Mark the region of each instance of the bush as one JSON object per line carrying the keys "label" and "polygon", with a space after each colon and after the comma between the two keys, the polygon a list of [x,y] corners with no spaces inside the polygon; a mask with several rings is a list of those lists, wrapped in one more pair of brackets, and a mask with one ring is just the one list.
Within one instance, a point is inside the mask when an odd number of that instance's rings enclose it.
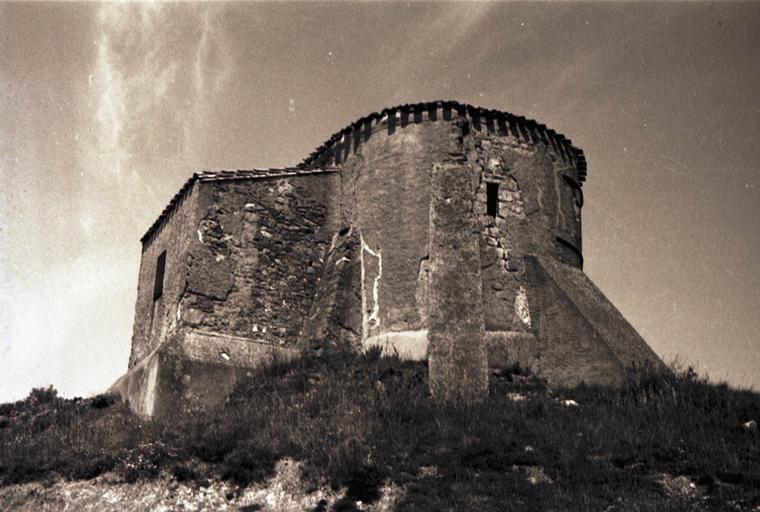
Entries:
{"label": "bush", "polygon": [[106,394],[101,394],[93,397],[90,404],[93,408],[97,409],[101,409],[109,407],[115,404],[117,400],[115,396]]}
{"label": "bush", "polygon": [[274,465],[278,457],[269,448],[261,446],[254,442],[248,441],[237,446],[225,457],[223,466],[224,470],[222,476],[226,479],[230,480],[241,486],[245,486],[253,482],[261,480],[266,476],[272,473],[274,469]]}
{"label": "bush", "polygon": [[58,394],[56,389],[51,385],[46,388],[43,387],[39,388],[33,388],[28,396],[27,400],[30,404],[34,405],[51,404],[55,402]]}
{"label": "bush", "polygon": [[182,464],[178,464],[173,467],[171,472],[173,477],[180,482],[191,481],[196,479],[198,475],[196,471],[191,467],[187,465]]}

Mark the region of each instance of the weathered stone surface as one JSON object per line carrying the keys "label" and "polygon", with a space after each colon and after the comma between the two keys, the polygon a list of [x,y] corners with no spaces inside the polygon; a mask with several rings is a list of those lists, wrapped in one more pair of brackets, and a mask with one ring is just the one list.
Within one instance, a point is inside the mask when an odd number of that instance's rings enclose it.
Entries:
{"label": "weathered stone surface", "polygon": [[430,269],[429,353],[429,385],[433,396],[440,400],[469,402],[482,399],[488,392],[488,367],[483,312],[480,267],[480,226],[474,213],[473,180],[468,167],[456,164],[443,164],[433,166],[431,182],[430,223]]}
{"label": "weathered stone surface", "polygon": [[[326,183],[313,177],[301,177],[252,183],[218,182],[205,184],[202,195],[202,222],[210,221],[221,227],[209,250],[207,236],[191,255],[193,262],[182,307],[183,311],[203,311],[193,317],[183,316],[193,327],[239,336],[251,337],[282,344],[295,345],[311,305],[328,243],[326,205]],[[202,286],[225,289],[227,295],[205,293]],[[225,249],[214,254],[219,238],[225,241]],[[218,278],[218,274],[227,275],[227,279]]]}
{"label": "weathered stone surface", "polygon": [[430,189],[430,170],[435,163],[448,161],[450,150],[457,148],[458,130],[450,123],[424,121],[418,124],[410,124],[389,135],[383,124],[378,125],[371,138],[364,143],[341,164],[342,174],[341,214],[344,225],[352,225],[360,229],[362,237],[363,285],[365,337],[387,332],[424,329],[426,325],[425,296],[417,293],[421,261],[427,257]]}
{"label": "weathered stone surface", "polygon": [[[153,350],[173,331],[177,329],[177,309],[186,287],[187,267],[187,260],[190,249],[197,241],[199,184],[195,183],[187,196],[176,208],[170,220],[170,225],[158,233],[151,243],[143,245],[143,249],[138,280],[138,290],[135,311],[135,318],[129,367],[133,367]],[[166,268],[162,295],[154,300],[153,291],[157,260],[160,254],[166,250]]]}
{"label": "weathered stone surface", "polygon": [[624,375],[623,369],[645,364],[662,367],[663,363],[619,312],[581,270],[575,267],[529,256],[526,260],[529,284],[528,295],[532,304],[534,331],[538,341],[538,372],[552,383],[571,385],[581,382],[613,384],[619,383]]}
{"label": "weathered stone surface", "polygon": [[173,335],[125,374],[111,387],[110,392],[117,394],[138,414],[149,416],[169,416],[181,410],[200,410],[220,402],[230,393],[240,378],[245,376],[250,370],[273,360],[288,360],[298,352],[292,348],[258,342],[251,339],[194,331],[184,331]]}
{"label": "weathered stone surface", "polygon": [[326,257],[308,319],[305,323],[300,338],[300,347],[317,351],[333,348],[358,348],[361,344],[363,318],[362,313],[361,282],[361,234],[354,228],[345,228],[333,237],[332,243]]}
{"label": "weathered stone surface", "polygon": [[487,331],[485,335],[488,351],[488,358],[489,368],[504,369],[510,368],[518,364],[520,368],[537,372],[537,339],[532,333],[516,331]]}
{"label": "weathered stone surface", "polygon": [[[232,181],[197,182],[188,197],[177,209],[170,223],[145,247],[141,267],[131,365],[136,363],[175,332],[187,327],[289,345],[296,344],[315,292],[325,250],[336,227],[337,215],[335,206],[337,181],[328,176],[305,175],[287,178],[240,182]],[[152,296],[156,260],[163,250],[167,253],[164,294],[155,301]]]}

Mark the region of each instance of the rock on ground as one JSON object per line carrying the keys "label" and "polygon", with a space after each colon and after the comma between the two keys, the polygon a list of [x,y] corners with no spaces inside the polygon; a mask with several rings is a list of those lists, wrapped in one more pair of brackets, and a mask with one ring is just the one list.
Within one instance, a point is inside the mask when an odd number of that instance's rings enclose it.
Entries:
{"label": "rock on ground", "polygon": [[[232,484],[220,481],[212,481],[206,488],[193,483],[180,483],[166,474],[153,481],[140,481],[130,484],[117,479],[113,473],[108,473],[91,480],[75,481],[61,481],[47,485],[37,482],[0,487],[0,509],[4,511],[53,512],[66,511],[128,512],[220,511],[256,510],[265,511],[299,511],[315,509],[321,500],[327,510],[335,503],[343,498],[344,491],[333,491],[329,487],[310,489],[300,480],[300,464],[292,459],[284,459],[277,464],[275,475],[263,482],[254,484],[239,490]],[[393,510],[403,496],[401,488],[384,486],[380,500],[372,504],[357,504],[358,509],[377,512]]]}

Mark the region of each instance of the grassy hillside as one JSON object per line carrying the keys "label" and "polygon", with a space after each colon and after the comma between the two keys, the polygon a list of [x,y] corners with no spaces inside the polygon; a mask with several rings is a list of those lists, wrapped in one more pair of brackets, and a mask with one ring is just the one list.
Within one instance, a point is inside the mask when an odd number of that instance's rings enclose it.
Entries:
{"label": "grassy hillside", "polygon": [[226,404],[210,412],[152,421],[135,418],[125,406],[107,397],[67,400],[56,398],[54,390],[34,390],[26,400],[0,406],[0,486],[36,480],[88,479],[110,470],[129,482],[171,474],[173,479],[203,484],[222,478],[243,486],[269,477],[279,459],[288,456],[303,462],[304,486],[348,487],[345,497],[331,508],[348,511],[377,499],[382,482],[393,482],[406,490],[398,510],[760,510],[760,434],[755,422],[760,422],[760,395],[709,383],[689,370],[672,374],[641,372],[631,376],[627,385],[617,390],[585,386],[549,391],[538,381],[514,371],[493,375],[489,399],[472,407],[438,406],[429,399],[425,365],[380,356],[375,352],[362,355],[334,355],[327,359],[304,358],[257,372],[234,392]]}

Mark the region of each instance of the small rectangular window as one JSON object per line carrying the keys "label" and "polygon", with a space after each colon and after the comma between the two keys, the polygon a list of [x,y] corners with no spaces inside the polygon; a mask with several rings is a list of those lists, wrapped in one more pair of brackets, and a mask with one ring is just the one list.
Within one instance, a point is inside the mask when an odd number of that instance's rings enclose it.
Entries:
{"label": "small rectangular window", "polygon": [[487,209],[487,215],[494,217],[498,215],[499,198],[498,189],[499,186],[498,183],[486,183]]}
{"label": "small rectangular window", "polygon": [[164,279],[166,260],[166,251],[164,251],[157,257],[154,286],[153,295],[153,300],[157,299],[162,296],[163,291]]}

